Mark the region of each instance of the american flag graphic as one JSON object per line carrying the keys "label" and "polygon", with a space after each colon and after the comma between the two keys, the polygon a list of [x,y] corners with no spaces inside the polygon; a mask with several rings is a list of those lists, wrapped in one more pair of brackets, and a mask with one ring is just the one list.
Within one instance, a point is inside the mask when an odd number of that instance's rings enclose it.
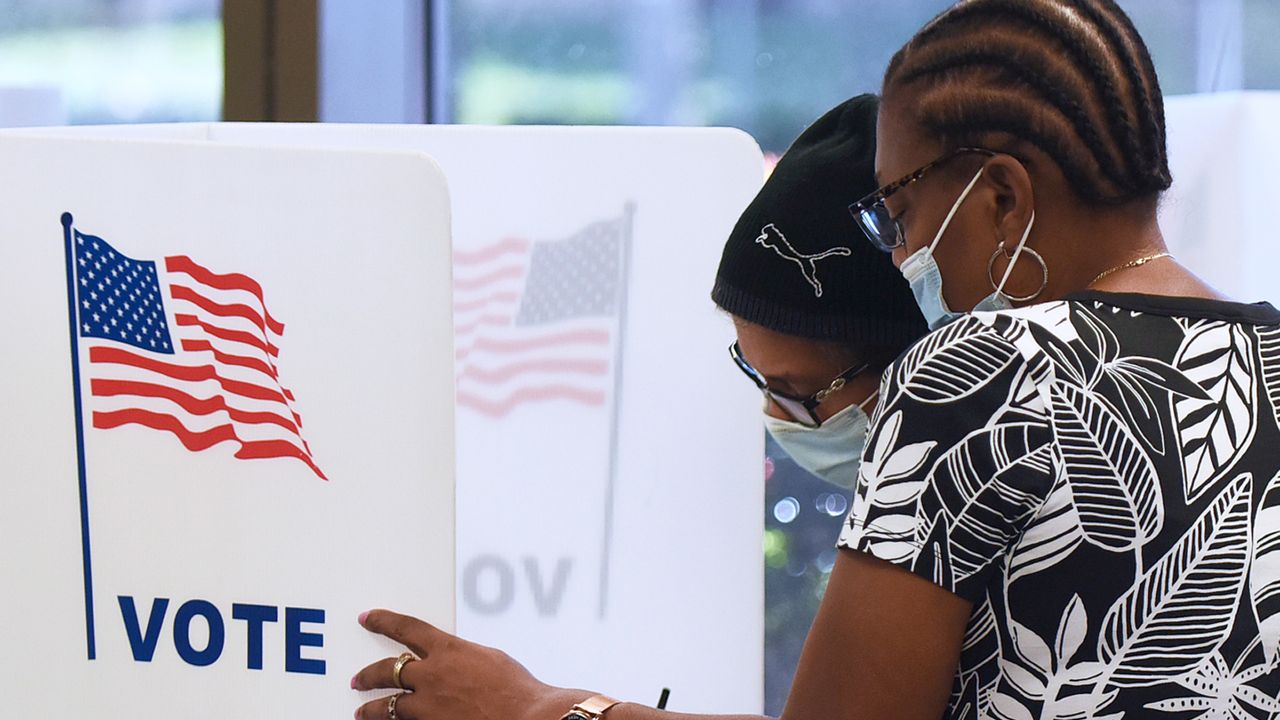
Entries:
{"label": "american flag graphic", "polygon": [[522,404],[558,400],[589,406],[604,406],[613,387],[614,344],[625,285],[624,254],[630,233],[630,213],[617,218],[592,223],[568,238],[536,241],[512,237],[474,250],[454,252],[454,309],[458,405],[489,417],[503,417]]}
{"label": "american flag graphic", "polygon": [[293,407],[294,395],[281,384],[277,364],[284,327],[267,309],[261,285],[245,274],[218,274],[183,255],[165,257],[161,263],[127,257],[102,238],[72,229],[79,357],[87,360],[88,394],[93,398],[92,427],[102,429],[136,425],[171,434],[188,450],[196,453],[227,442],[236,444],[235,457],[242,459],[293,458],[305,463],[320,479],[326,479],[302,434],[302,419]]}

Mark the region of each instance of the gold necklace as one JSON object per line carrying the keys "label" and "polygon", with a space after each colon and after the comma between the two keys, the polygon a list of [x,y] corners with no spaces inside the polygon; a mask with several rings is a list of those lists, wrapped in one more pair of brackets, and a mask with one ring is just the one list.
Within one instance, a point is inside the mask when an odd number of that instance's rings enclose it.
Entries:
{"label": "gold necklace", "polygon": [[1149,255],[1112,268],[1105,271],[1096,276],[1087,286],[1092,286],[1107,277],[1117,272],[1128,269],[1139,267],[1155,260],[1168,257],[1172,257],[1168,251],[1155,254]]}

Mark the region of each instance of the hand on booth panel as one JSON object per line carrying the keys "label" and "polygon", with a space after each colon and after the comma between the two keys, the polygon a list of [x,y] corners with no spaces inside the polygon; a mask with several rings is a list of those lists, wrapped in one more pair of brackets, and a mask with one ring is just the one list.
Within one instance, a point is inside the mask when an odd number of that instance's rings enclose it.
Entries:
{"label": "hand on booth panel", "polygon": [[[946,709],[971,603],[907,571],[857,551],[841,549],[816,621],[810,632],[782,720],[864,720],[890,718],[901,720],[937,720]],[[399,642],[415,655],[402,662],[398,686],[393,675],[398,658],[386,658],[364,668],[351,681],[356,690],[387,689],[399,694],[368,702],[356,710],[358,720],[424,720],[442,718],[473,720],[561,720],[578,704],[597,695],[588,691],[553,687],[537,680],[518,662],[500,650],[468,642],[417,619],[385,610],[372,610],[359,618],[365,628]],[[630,702],[609,707],[606,720],[760,720],[758,716],[696,715],[662,711]],[[608,663],[609,649],[601,649],[600,662]],[[592,720],[585,712],[578,718]]]}
{"label": "hand on booth panel", "polygon": [[[405,646],[414,657],[387,658],[364,668],[352,680],[351,687],[357,690],[388,689],[409,691],[397,702],[396,715],[404,720],[421,717],[442,718],[447,717],[480,720],[514,720],[527,717],[561,717],[549,706],[541,713],[537,703],[554,702],[562,691],[540,682],[521,665],[502,651],[470,642],[443,631],[419,619],[385,610],[374,610],[360,615],[359,622],[368,630],[385,636]],[[356,718],[372,719],[389,717],[387,698],[368,703],[357,710]],[[564,708],[587,696],[579,693]],[[401,666],[398,682],[394,672],[398,661]]]}

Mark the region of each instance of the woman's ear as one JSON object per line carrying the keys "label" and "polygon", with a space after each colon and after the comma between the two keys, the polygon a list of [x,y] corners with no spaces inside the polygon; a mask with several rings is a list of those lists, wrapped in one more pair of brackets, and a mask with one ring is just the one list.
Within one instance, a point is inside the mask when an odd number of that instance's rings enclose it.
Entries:
{"label": "woman's ear", "polygon": [[997,236],[1002,239],[1012,238],[1019,239],[1030,221],[1035,205],[1034,191],[1030,176],[1024,165],[1012,156],[1000,154],[989,159],[984,173],[989,185],[995,192],[994,216],[993,220],[997,230]]}

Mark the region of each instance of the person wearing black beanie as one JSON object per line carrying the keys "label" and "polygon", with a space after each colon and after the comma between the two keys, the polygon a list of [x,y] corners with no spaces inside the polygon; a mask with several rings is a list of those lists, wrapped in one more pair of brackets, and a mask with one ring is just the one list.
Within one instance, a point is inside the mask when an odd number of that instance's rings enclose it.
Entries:
{"label": "person wearing black beanie", "polygon": [[875,95],[861,95],[839,104],[807,128],[781,158],[765,185],[741,215],[726,243],[711,295],[714,303],[733,316],[781,334],[850,346],[864,352],[874,350],[897,354],[928,331],[908,285],[889,257],[869,244],[847,209],[851,203],[876,189],[875,170],[876,121],[879,102]]}
{"label": "person wearing black beanie", "polygon": [[[901,273],[865,240],[847,208],[875,188],[873,176],[877,99],[864,95],[841,104],[807,128],[785,155],[728,238],[712,295],[714,302],[733,317],[739,340],[730,348],[735,361],[766,395],[766,427],[798,463],[830,481],[848,486],[865,440],[868,410],[876,395],[881,370],[926,332],[926,324]],[[918,576],[862,553],[840,553],[797,670],[783,720],[889,718],[934,719],[937,698],[878,692],[890,678],[896,685],[951,675],[961,648],[958,636],[938,645],[939,628],[963,628],[969,605]],[[453,715],[514,720],[771,720],[757,715],[698,715],[666,712],[582,690],[545,685],[506,654],[450,635],[415,618],[377,609],[360,615],[361,626],[415,651],[369,665],[351,680],[353,690],[394,689],[406,691],[364,704],[356,718],[429,717],[425,712],[397,715],[392,709],[446,707]],[[912,473],[928,443],[919,443],[874,464]],[[627,648],[599,645],[602,662]],[[905,712],[884,711],[895,704]],[[904,534],[902,545],[916,541]]]}
{"label": "person wearing black beanie", "polygon": [[874,160],[878,98],[866,94],[843,102],[808,127],[781,158],[768,180],[740,217],[726,243],[712,292],[712,301],[734,318],[739,341],[730,349],[734,361],[767,397],[765,425],[777,443],[802,467],[818,477],[848,489],[854,484],[881,370],[928,330],[908,285],[889,257],[868,244],[848,210],[850,203],[875,189]]}

